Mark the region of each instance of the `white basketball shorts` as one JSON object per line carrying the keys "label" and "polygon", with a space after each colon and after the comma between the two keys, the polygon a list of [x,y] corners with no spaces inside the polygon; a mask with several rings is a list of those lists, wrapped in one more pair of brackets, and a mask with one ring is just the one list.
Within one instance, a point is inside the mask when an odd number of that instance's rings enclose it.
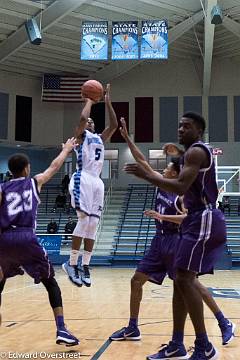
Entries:
{"label": "white basketball shorts", "polygon": [[89,216],[93,216],[100,217],[103,208],[104,194],[104,184],[102,180],[98,177],[90,174],[84,171],[77,171],[72,175],[69,186],[69,190],[71,197],[71,204],[75,209],[83,212]]}

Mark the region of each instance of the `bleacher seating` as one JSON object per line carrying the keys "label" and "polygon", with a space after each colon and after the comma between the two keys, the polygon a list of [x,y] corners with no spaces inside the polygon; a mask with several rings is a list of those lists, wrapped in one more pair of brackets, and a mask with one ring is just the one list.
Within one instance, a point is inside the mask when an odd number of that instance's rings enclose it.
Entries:
{"label": "bleacher seating", "polygon": [[[117,230],[114,238],[115,242],[113,248],[113,263],[123,264],[129,262],[133,262],[141,259],[145,253],[155,233],[155,221],[143,216],[143,211],[146,209],[154,208],[155,196],[155,188],[150,185],[135,184],[129,186],[126,194],[124,203],[121,211]],[[240,266],[240,216],[238,216],[238,197],[230,197],[231,211],[230,216],[228,215],[228,211],[226,212],[227,238],[227,249],[232,255],[232,267]]]}
{"label": "bleacher seating", "polygon": [[236,196],[231,195],[230,197],[229,195],[230,211],[230,215],[227,208],[226,210],[225,208],[225,214],[227,230],[227,246],[228,250],[231,254],[232,258],[232,266],[235,267],[239,267],[240,265],[240,212],[239,214],[240,208],[240,198],[236,192]]}
{"label": "bleacher seating", "polygon": [[236,216],[230,216],[226,215],[227,235],[227,243],[228,249],[231,253],[232,255],[232,266],[235,267],[239,267],[240,265],[240,217]]}
{"label": "bleacher seating", "polygon": [[[57,222],[58,226],[58,234],[62,234],[61,253],[68,253],[71,248],[71,242],[72,238],[70,234],[65,236],[65,226],[68,221],[68,217],[72,217],[73,220],[77,221],[76,211],[70,205],[70,203],[67,203],[67,209],[65,212],[62,208],[58,208],[53,212],[56,197],[58,194],[61,186],[52,184],[53,185],[48,185],[43,188],[41,192],[40,199],[41,197],[41,203],[38,208],[37,225],[36,234],[46,234],[47,229],[47,225],[50,221],[52,219]],[[106,186],[105,193],[109,190]]]}
{"label": "bleacher seating", "polygon": [[[240,218],[240,200],[239,196],[229,196],[230,212],[230,216],[239,216]],[[225,214],[227,218],[228,214],[229,216],[228,209],[225,209]]]}
{"label": "bleacher seating", "polygon": [[150,185],[133,184],[128,186],[123,206],[120,214],[118,226],[114,239],[115,241],[113,252],[113,262],[122,261],[137,260],[143,256],[150,243],[155,231],[154,220],[147,218],[143,215],[144,210],[153,208],[155,199],[155,187]]}
{"label": "bleacher seating", "polygon": [[[112,253],[113,259],[113,264],[121,264],[134,263],[142,258],[149,246],[155,231],[155,224],[154,220],[148,218],[143,215],[143,211],[147,209],[154,208],[155,196],[155,190],[154,186],[145,184],[129,184],[120,214],[118,223],[114,238],[113,249]],[[54,214],[52,211],[56,197],[59,192],[59,185],[46,185],[41,192],[41,202],[38,213],[37,232],[45,235],[48,223],[52,217],[58,224],[58,233],[64,234],[64,228],[69,216],[76,219],[76,215],[74,209],[70,209],[70,213],[61,211],[63,210],[58,208]],[[227,236],[227,247],[232,256],[232,267],[240,267],[240,216],[238,216],[238,197],[230,197],[231,212],[229,216],[226,210]],[[65,241],[65,234],[63,238],[61,250],[69,251],[71,243],[71,235]]]}
{"label": "bleacher seating", "polygon": [[[40,199],[41,197],[41,203],[38,208],[37,227],[37,233],[46,233],[47,225],[49,221],[53,218],[57,222],[58,226],[58,233],[64,233],[64,228],[69,216],[76,217],[75,210],[70,207],[68,211],[63,211],[63,209],[59,209],[57,208],[55,212],[53,210],[55,202],[56,197],[60,190],[60,185],[48,185],[42,188]],[[69,202],[67,205],[69,206]]]}

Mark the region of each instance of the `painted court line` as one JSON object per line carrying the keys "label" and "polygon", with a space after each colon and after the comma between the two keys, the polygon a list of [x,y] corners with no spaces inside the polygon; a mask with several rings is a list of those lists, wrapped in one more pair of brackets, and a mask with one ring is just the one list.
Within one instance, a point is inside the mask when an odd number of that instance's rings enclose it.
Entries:
{"label": "painted court line", "polygon": [[110,345],[112,341],[108,339],[100,348],[93,356],[90,360],[96,360],[100,358],[100,357],[105,351],[109,346]]}
{"label": "painted court line", "polygon": [[11,323],[5,327],[11,327],[17,324],[17,322],[12,322],[14,323]]}
{"label": "painted court line", "polygon": [[37,284],[32,284],[34,285],[29,285],[19,288],[9,290],[3,291],[3,295],[6,294],[10,293],[15,292],[26,289],[27,288],[37,287],[39,285]]}

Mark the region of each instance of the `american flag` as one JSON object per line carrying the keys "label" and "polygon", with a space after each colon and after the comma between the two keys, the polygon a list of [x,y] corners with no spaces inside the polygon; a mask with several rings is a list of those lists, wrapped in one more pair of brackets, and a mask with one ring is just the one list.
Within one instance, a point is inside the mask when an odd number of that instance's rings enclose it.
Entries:
{"label": "american flag", "polygon": [[42,89],[42,101],[53,102],[82,102],[81,89],[83,83],[89,78],[86,76],[60,76],[52,74],[45,74],[43,78]]}

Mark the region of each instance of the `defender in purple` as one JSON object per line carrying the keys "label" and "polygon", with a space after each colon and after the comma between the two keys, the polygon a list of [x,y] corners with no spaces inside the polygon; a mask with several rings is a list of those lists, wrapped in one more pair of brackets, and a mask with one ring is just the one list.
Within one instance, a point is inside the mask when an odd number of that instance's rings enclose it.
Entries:
{"label": "defender in purple", "polygon": [[[190,316],[196,333],[195,348],[190,360],[214,360],[218,358],[217,351],[208,339],[204,322],[202,298],[197,288],[196,281],[197,275],[211,273],[226,241],[226,232],[224,216],[220,210],[216,209],[217,189],[214,164],[211,152],[201,140],[205,129],[205,120],[198,114],[189,112],[184,114],[179,123],[178,135],[180,144],[184,145],[183,165],[178,179],[164,179],[156,172],[139,164],[127,164],[124,169],[128,173],[133,174],[150,182],[157,186],[162,190],[175,193],[179,195],[184,195],[184,203],[189,213],[181,225],[181,239],[176,255],[176,277],[174,283],[173,308],[173,319],[174,323],[173,340],[164,348],[156,354],[148,356],[147,359],[185,359],[189,358],[183,344],[184,328],[187,312]],[[233,330],[229,323],[229,331]]]}
{"label": "defender in purple", "polygon": [[67,330],[64,323],[61,291],[54,277],[54,271],[45,251],[39,244],[35,232],[35,228],[37,213],[37,208],[40,201],[39,195],[42,185],[49,181],[52,177],[60,168],[63,164],[66,158],[75,146],[75,139],[71,138],[65,143],[61,152],[58,156],[44,172],[35,176],[34,178],[30,178],[30,165],[28,157],[23,154],[16,154],[10,157],[8,164],[9,169],[13,176],[13,179],[5,183],[1,184],[0,189],[0,292],[0,305],[1,303],[1,296],[7,279],[14,276],[25,272],[33,278],[36,284],[42,282],[48,292],[49,300],[51,306],[56,320],[57,332],[56,343],[70,346],[79,344],[79,340]]}

